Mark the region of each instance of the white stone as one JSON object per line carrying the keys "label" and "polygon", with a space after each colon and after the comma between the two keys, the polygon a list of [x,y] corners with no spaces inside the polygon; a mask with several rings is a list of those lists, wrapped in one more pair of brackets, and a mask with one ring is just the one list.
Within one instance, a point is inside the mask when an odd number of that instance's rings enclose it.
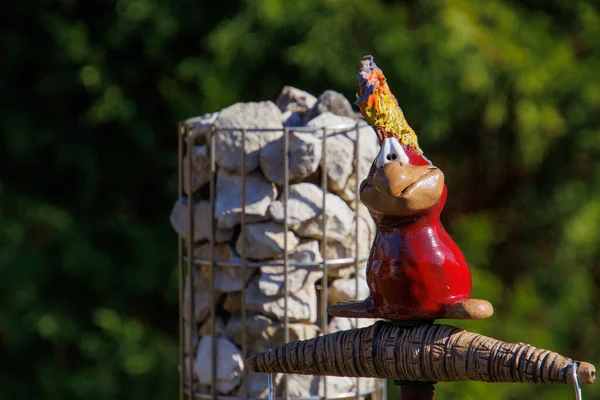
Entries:
{"label": "white stone", "polygon": [[[207,200],[203,200],[194,203],[192,216],[194,221],[194,242],[197,243],[206,240],[210,240],[210,202]],[[188,224],[187,199],[180,199],[175,202],[169,218],[173,230],[183,237],[187,246],[188,236]],[[215,243],[221,243],[229,242],[233,236],[233,229],[216,229],[215,234]]]}
{"label": "white stone", "polygon": [[328,294],[328,305],[344,301],[355,300],[362,300],[368,297],[369,293],[369,289],[366,280],[359,276],[358,279],[358,298],[356,295],[356,281],[354,278],[338,279],[334,280],[329,287],[327,292]]}
{"label": "white stone", "polygon": [[[210,169],[210,160],[206,145],[194,146],[192,150],[192,172],[193,170],[192,179],[191,192],[193,193],[210,181],[211,172]],[[190,179],[189,172],[190,171],[189,164],[189,154],[186,154],[183,160],[183,184],[184,192],[190,194],[189,186],[190,188],[189,179]]]}
{"label": "white stone", "polygon": [[[208,317],[202,325],[199,330],[199,334],[202,336],[212,336],[212,317]],[[222,318],[217,315],[215,322],[215,332],[217,337],[225,335],[224,334],[225,325]]]}
{"label": "white stone", "polygon": [[[365,125],[359,128],[358,136],[359,152],[359,160],[358,177],[359,183],[366,179],[376,156],[379,154],[379,142],[376,134],[372,127]],[[354,143],[357,141],[356,130],[353,129],[344,133]],[[347,186],[350,190],[355,191],[355,184]],[[357,171],[353,170],[353,174]]]}
{"label": "white stone", "polygon": [[[356,174],[353,172],[349,177],[346,187],[342,190],[338,190],[337,193],[340,197],[346,201],[352,209],[355,209],[356,193]],[[363,180],[367,177],[369,170],[367,169],[364,176],[360,177],[359,182],[359,186]],[[366,165],[362,162],[360,165],[361,170],[363,169],[370,168],[370,164]],[[362,204],[359,199],[359,204],[363,205]]]}
{"label": "white stone", "polygon": [[305,112],[313,107],[317,102],[317,98],[309,93],[291,86],[284,86],[275,103],[282,112],[290,111],[295,112]]}
{"label": "white stone", "polygon": [[[349,264],[351,265],[332,265],[328,267],[328,276],[331,278],[350,278],[356,273],[356,269],[354,263]],[[364,261],[363,263],[359,263],[358,270],[365,269],[366,267]]]}
{"label": "white stone", "polygon": [[[219,244],[226,243],[230,242],[233,237],[234,232],[233,229],[216,229],[215,234],[215,243]],[[186,248],[187,250],[187,237],[183,237]],[[194,247],[195,252],[198,245],[198,241],[196,241]],[[203,243],[205,239],[210,241],[210,235],[202,240]]]}
{"label": "white stone", "polygon": [[350,207],[354,210],[355,208],[355,198],[356,200],[355,191],[355,185],[356,181],[355,180],[356,174],[352,173],[348,178],[347,184],[342,190],[338,190],[337,193],[343,200],[347,202]]}
{"label": "white stone", "polygon": [[[264,266],[260,268],[261,273],[258,282],[259,291],[266,296],[274,296],[284,294],[285,290],[284,282],[285,274],[285,268],[282,266]],[[320,267],[298,267],[288,266],[288,293],[295,293],[303,287],[309,285],[314,285],[323,275],[322,271]],[[322,259],[319,249],[319,242],[315,240],[305,240],[298,245],[288,256],[289,264],[297,263],[320,262]]]}
{"label": "white stone", "polygon": [[337,266],[335,265],[328,267],[328,277],[333,278],[348,278],[352,276],[355,272],[355,268],[354,265],[340,265]]}
{"label": "white stone", "polygon": [[359,264],[359,268],[357,274],[358,276],[368,282],[367,277],[367,269],[366,267],[368,263],[368,260],[364,265],[365,266],[363,268],[361,268]]}
{"label": "white stone", "polygon": [[353,262],[349,264],[335,265],[330,265],[328,268],[328,276],[335,279],[340,278],[351,278],[358,274],[362,278],[366,280],[366,272],[368,261],[369,260],[358,262],[358,266]]}
{"label": "white stone", "polygon": [[[309,183],[300,183],[289,186],[289,197],[287,203],[287,218],[289,226],[297,226],[301,223],[306,221],[320,214],[322,210],[323,196],[322,190],[316,185]],[[284,203],[281,199],[272,203],[269,208],[269,213],[272,219],[277,222],[283,223],[284,219]]]}
{"label": "white stone", "polygon": [[[194,317],[194,322],[203,322],[210,313],[210,282],[202,277],[200,271],[193,269],[192,274],[192,278],[194,285],[194,307],[193,311]],[[186,280],[184,291],[184,317],[186,318],[192,312],[191,308],[190,293],[190,282]],[[222,295],[219,291],[215,291],[216,296],[214,301],[218,303],[221,299]]]}
{"label": "white stone", "polygon": [[[354,214],[348,205],[339,197],[331,193],[327,193],[325,206],[326,210],[326,235],[328,241],[342,241],[350,232],[353,227]],[[304,222],[299,225],[292,228],[296,234],[302,237],[306,237],[320,239],[323,237],[322,222],[322,212],[321,214]]]}
{"label": "white stone", "polygon": [[229,242],[233,237],[234,233],[233,229],[216,229],[215,236],[215,242],[218,243],[222,243]]}
{"label": "white stone", "polygon": [[184,333],[184,343],[183,345],[184,349],[184,353],[187,355],[194,353],[199,340],[198,335],[197,323],[190,323],[184,315],[184,325],[183,329]]}
{"label": "white stone", "polygon": [[[254,354],[269,350],[285,343],[285,329],[284,322],[278,321],[261,314],[248,313],[244,324],[242,324],[241,316],[237,312],[228,321],[224,330],[224,335],[242,348],[242,330],[245,326],[246,334],[246,341],[248,348],[248,354]],[[316,325],[312,324],[296,323],[292,322],[288,324],[290,341],[303,340],[309,339],[317,336],[319,329]]]}
{"label": "white stone", "polygon": [[195,381],[192,386],[194,391],[194,393],[208,395],[210,395],[210,386],[208,385],[202,385]]}
{"label": "white stone", "polygon": [[[208,239],[210,235],[210,208],[208,200],[194,203],[193,208],[193,241],[197,242]],[[175,202],[170,215],[170,221],[173,228],[177,234],[183,236],[187,240],[189,232],[188,211],[187,199],[180,199]]]}
{"label": "white stone", "polygon": [[[214,256],[216,261],[223,261],[240,264],[240,266],[221,266],[217,265],[215,268],[215,288],[220,292],[226,293],[227,292],[241,291],[243,286],[247,283],[255,269],[247,267],[245,280],[243,276],[244,269],[241,266],[241,261],[230,246],[226,244],[217,244],[214,249]],[[195,251],[195,257],[200,259],[209,260],[211,257],[211,245],[208,243],[198,247]],[[211,275],[211,266],[204,265],[200,269],[203,278],[210,283]]]}
{"label": "white stone", "polygon": [[[216,229],[215,234],[215,243],[219,244],[226,243],[230,242],[233,237],[234,233],[233,229]],[[188,238],[184,237],[184,242],[187,249],[187,239]],[[204,239],[210,241],[210,235]],[[195,249],[197,248],[197,244],[194,248]]]}
{"label": "white stone", "polygon": [[[322,155],[322,139],[317,135],[311,132],[307,132],[289,131],[288,152],[289,156],[288,169],[288,181],[294,182],[308,177],[316,172],[320,164]],[[283,155],[284,149],[284,142],[283,137],[264,145],[260,153],[260,166],[262,171],[269,180],[279,185],[283,185],[285,180]]]}
{"label": "white stone", "polygon": [[285,238],[287,235],[287,248],[289,252],[296,247],[300,240],[293,232],[289,231],[285,234],[283,225],[272,221],[263,222],[246,225],[245,231],[241,233],[236,242],[236,250],[238,254],[243,254],[243,241],[245,238],[246,254],[247,259],[262,260],[269,259],[279,256],[284,252]]}
{"label": "white stone", "polygon": [[295,127],[302,126],[303,124],[303,114],[297,112],[287,111],[282,114],[282,123],[284,127]]}
{"label": "white stone", "polygon": [[[241,382],[244,365],[244,361],[241,353],[237,347],[226,338],[220,337],[216,339],[216,355],[217,359],[216,386],[217,391],[223,394],[228,394]],[[199,343],[195,365],[195,369],[199,382],[202,384],[210,385],[212,381],[212,373],[211,362],[213,354],[213,340],[211,336],[203,336]]]}
{"label": "white stone", "polygon": [[353,329],[367,327],[373,325],[379,319],[363,318],[351,318],[337,317],[333,317],[330,321],[328,325],[328,333],[331,333]]}
{"label": "white stone", "polygon": [[[356,214],[358,214],[358,258],[368,257],[370,252],[375,235],[376,227],[365,206],[360,203],[358,213],[354,212],[356,222]],[[355,247],[355,238],[356,234],[355,230],[356,226],[354,221],[351,231],[340,241],[328,241],[327,246],[327,257],[331,259],[346,258],[353,258],[356,256]]]}
{"label": "white stone", "polygon": [[373,378],[359,378],[359,391],[371,390],[379,387],[386,384],[386,381],[384,380]]}
{"label": "white stone", "polygon": [[[355,258],[355,251],[354,230],[348,236],[341,241],[328,241],[327,246],[327,259]],[[358,257],[368,257],[372,240],[366,239],[368,240],[358,241]]]}
{"label": "white stone", "polygon": [[[248,396],[254,398],[267,398],[268,394],[268,374],[262,373],[249,372],[247,376],[248,382]],[[283,374],[273,374],[273,383],[275,387],[279,385],[283,377]],[[240,385],[235,395],[239,396],[243,396],[243,385]]]}
{"label": "white stone", "polygon": [[314,377],[318,382],[318,396],[325,396],[325,390],[324,392],[325,383],[326,381],[327,393],[328,397],[333,395],[346,394],[351,394],[355,387],[356,378],[333,376],[327,376],[325,380],[321,377]]}
{"label": "white stone", "polygon": [[[217,176],[215,214],[219,229],[230,229],[241,222],[242,210],[242,176],[227,173],[220,170]],[[268,220],[268,209],[271,203],[277,197],[277,191],[274,185],[266,180],[260,173],[254,173],[245,177],[246,181],[245,185],[246,193],[246,223],[264,220]]]}
{"label": "white stone", "polygon": [[186,126],[188,131],[188,135],[192,136],[195,143],[203,144],[206,143],[209,133],[215,122],[220,112],[214,112],[195,117],[190,118],[184,121],[184,125]]}
{"label": "white stone", "polygon": [[[288,297],[288,317],[290,322],[304,322],[315,323],[317,319],[317,294],[314,286],[306,286],[301,290],[293,294]],[[248,286],[245,292],[246,296],[246,311],[260,313],[283,321],[285,314],[285,300],[283,296],[266,296],[261,293],[256,282],[251,282]],[[239,312],[241,309],[241,293],[230,293],[227,297],[223,306],[225,310],[231,313]]]}
{"label": "white stone", "polygon": [[[316,377],[311,375],[289,374],[287,376],[288,393],[289,397],[294,398],[306,398],[314,396],[318,389],[318,382]],[[278,389],[279,394],[283,391],[283,382]]]}
{"label": "white stone", "polygon": [[[303,398],[320,396],[324,396],[324,386],[325,379],[320,376],[304,375],[288,374],[288,393],[290,397],[298,397]],[[351,394],[355,387],[356,378],[329,376],[326,378],[327,386],[327,396],[329,397],[342,394]],[[280,385],[279,391],[283,391],[283,385]]]}
{"label": "white stone", "polygon": [[282,113],[273,102],[267,101],[255,103],[238,103],[224,109],[220,113],[215,122],[216,128],[279,129],[279,131],[261,132],[247,132],[244,145],[242,143],[242,130],[228,131],[220,130],[215,140],[215,159],[218,166],[226,170],[240,173],[242,168],[242,146],[244,146],[246,158],[245,173],[248,174],[257,168],[259,164],[259,153],[261,148],[271,141],[275,140],[282,136]]}
{"label": "white stone", "polygon": [[350,103],[341,93],[331,90],[327,90],[321,94],[313,107],[305,113],[305,123],[320,115],[328,112],[340,116],[356,118],[356,113],[354,112]]}
{"label": "white stone", "polygon": [[[356,141],[356,128],[342,129],[328,130],[326,148],[326,161],[328,181],[328,188],[338,193],[342,193],[347,187],[351,191],[355,190],[355,185],[348,185],[350,176],[354,173],[354,169],[353,164],[355,152],[354,145]],[[358,141],[359,149],[359,162],[358,175],[361,182],[367,176],[373,161],[378,154],[379,148],[377,137],[372,128],[368,126],[361,126],[359,129],[359,137]],[[356,124],[356,121],[351,118],[338,116],[327,112],[308,122],[308,126],[315,128],[319,128],[343,124]]]}

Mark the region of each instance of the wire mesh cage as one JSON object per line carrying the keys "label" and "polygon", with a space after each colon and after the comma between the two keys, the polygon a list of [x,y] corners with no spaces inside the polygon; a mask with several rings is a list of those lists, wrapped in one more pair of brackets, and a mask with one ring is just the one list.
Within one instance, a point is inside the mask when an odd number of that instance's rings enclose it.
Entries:
{"label": "wire mesh cage", "polygon": [[[359,232],[359,191],[360,129],[365,128],[364,122],[332,125],[320,128],[302,127],[287,127],[280,129],[219,128],[212,124],[193,124],[191,119],[178,123],[179,202],[186,209],[184,232],[180,232],[178,241],[179,303],[180,399],[243,399],[266,398],[266,391],[250,389],[254,382],[243,364],[257,342],[249,333],[248,318],[260,313],[247,307],[248,283],[263,267],[277,267],[283,270],[282,293],[275,298],[283,312],[280,319],[268,316],[278,323],[270,327],[277,331],[276,342],[269,342],[269,348],[289,342],[291,329],[298,321],[290,321],[290,305],[294,295],[290,289],[290,270],[318,271],[320,279],[314,285],[318,304],[314,324],[319,327],[314,334],[327,334],[330,329],[327,311],[331,269],[354,269],[350,279],[354,279],[354,298],[358,300],[361,274],[368,256],[360,253],[359,248],[369,247],[372,239]],[[251,135],[276,134],[281,146],[281,168],[284,181],[279,185],[273,184],[283,205],[283,217],[280,223],[283,234],[282,252],[274,260],[264,261],[255,259],[255,253],[248,243],[247,228],[257,219],[247,214],[249,185],[247,170],[247,143]],[[321,158],[314,183],[321,188],[320,214],[316,220],[320,226],[319,249],[322,256],[308,261],[290,258],[293,235],[290,235],[290,136],[298,133],[310,134],[319,139]],[[354,137],[352,162],[354,173],[353,187],[354,197],[349,203],[354,215],[352,238],[354,254],[349,257],[328,258],[328,173],[327,147],[333,135],[341,134]],[[240,217],[235,229],[237,257],[224,261],[217,253],[219,229],[216,218],[218,168],[215,149],[218,136],[235,132],[241,143],[240,164],[241,193],[238,200]],[[226,382],[218,382],[219,372],[223,359],[219,353],[219,338],[224,335],[218,323],[225,313],[223,297],[218,293],[217,282],[219,271],[224,268],[235,269],[242,282],[237,293],[229,293],[228,299],[237,295],[240,332],[236,331],[235,355],[237,365],[234,376]],[[381,399],[386,397],[386,381],[354,378],[351,390],[338,391],[328,390],[328,377],[314,378],[317,389],[308,396],[290,392],[290,376],[280,376],[275,379],[277,386],[277,398],[331,399],[372,397]],[[208,310],[203,310],[203,335],[211,338],[202,344],[210,350],[200,355],[197,317],[198,296],[208,300]],[[194,164],[193,153],[201,142],[207,161],[200,169]],[[198,228],[208,231],[204,240],[205,251],[199,255],[195,251]],[[193,209],[202,196],[208,208],[208,217],[198,218]],[[193,191],[199,173],[206,175],[199,194]],[[204,292],[197,290],[198,279],[202,282]],[[359,320],[353,320],[353,326],[358,326]],[[234,318],[230,313],[223,318]]]}

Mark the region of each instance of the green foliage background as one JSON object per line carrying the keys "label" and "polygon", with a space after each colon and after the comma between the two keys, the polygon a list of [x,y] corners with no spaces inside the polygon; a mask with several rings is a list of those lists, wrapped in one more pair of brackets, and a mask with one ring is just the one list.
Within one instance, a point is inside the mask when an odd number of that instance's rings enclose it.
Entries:
{"label": "green foliage background", "polygon": [[[488,320],[459,325],[509,341],[523,341],[592,362],[599,362],[600,220],[600,5],[594,0],[379,1],[339,0],[170,1],[166,0],[43,0],[7,2],[0,13],[0,271],[0,399],[174,399],[177,394],[177,335],[176,238],[166,220],[176,193],[176,122],[182,118],[214,111],[235,102],[274,99],[285,83],[317,93],[332,88],[353,99],[356,88],[355,75],[361,55],[373,54],[385,73],[426,153],[446,173],[450,194],[443,221],[471,263],[475,296],[488,299],[496,305],[496,315]],[[437,385],[439,399],[563,399],[573,395],[570,386],[462,383]],[[583,389],[586,398],[600,398],[597,385]]]}

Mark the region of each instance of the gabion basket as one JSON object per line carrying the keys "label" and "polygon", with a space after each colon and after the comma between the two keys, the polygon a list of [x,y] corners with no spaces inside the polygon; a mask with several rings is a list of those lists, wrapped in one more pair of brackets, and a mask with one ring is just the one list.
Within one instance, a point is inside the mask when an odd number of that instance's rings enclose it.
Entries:
{"label": "gabion basket", "polygon": [[[247,368],[243,367],[243,377],[236,395],[223,395],[217,391],[217,371],[220,362],[217,341],[218,333],[216,328],[218,300],[216,295],[215,282],[218,269],[225,267],[241,268],[244,279],[256,268],[267,266],[283,267],[284,274],[283,295],[284,306],[283,330],[283,340],[276,345],[290,342],[290,320],[288,314],[288,304],[290,296],[288,285],[288,268],[316,269],[322,271],[320,302],[317,313],[320,321],[320,334],[328,332],[327,306],[328,302],[329,269],[333,267],[354,267],[355,292],[357,298],[359,291],[359,269],[363,268],[368,257],[359,257],[359,186],[361,178],[358,174],[359,146],[359,128],[365,126],[364,122],[328,126],[324,128],[296,127],[286,127],[282,129],[266,129],[218,128],[214,126],[204,126],[209,160],[208,166],[210,177],[207,183],[211,217],[201,223],[208,224],[209,236],[210,258],[199,258],[194,256],[195,230],[194,206],[195,200],[191,190],[195,177],[192,153],[197,138],[196,132],[186,120],[179,123],[178,136],[178,198],[187,205],[187,235],[178,235],[179,323],[180,399],[253,399],[266,397],[253,397],[248,394],[248,378]],[[284,183],[281,187],[281,199],[284,205],[283,227],[284,231],[283,257],[275,262],[252,261],[252,249],[247,248],[245,232],[248,223],[246,215],[246,142],[249,135],[259,135],[267,132],[281,132],[283,142],[282,166]],[[289,225],[288,216],[289,182],[289,139],[292,132],[312,133],[321,137],[322,150],[320,187],[323,193],[320,248],[323,261],[309,262],[294,262],[289,259],[288,239]],[[326,212],[327,176],[327,139],[330,133],[342,131],[355,131],[353,166],[356,176],[354,180],[354,257],[327,259],[327,231],[328,217]],[[216,261],[215,252],[217,227],[215,217],[215,203],[217,175],[217,167],[215,159],[215,143],[218,135],[231,131],[241,132],[242,151],[241,170],[242,183],[240,236],[242,244],[238,262]],[[209,268],[210,272],[210,312],[207,321],[210,321],[211,355],[206,361],[211,370],[209,390],[199,384],[193,361],[196,353],[186,354],[184,343],[187,335],[199,335],[195,321],[195,281],[198,277],[192,270],[199,267]],[[277,398],[290,398],[311,400],[322,399],[363,398],[368,397],[386,399],[386,381],[378,380],[369,387],[362,387],[357,377],[354,390],[346,393],[327,394],[327,377],[322,377],[323,395],[307,397],[293,397],[289,395],[287,377],[281,376],[281,393]],[[248,351],[248,335],[246,323],[248,313],[246,305],[246,283],[241,284],[241,323],[242,327],[240,351],[243,362],[251,355]],[[185,306],[186,301],[184,293],[189,285],[189,307]]]}

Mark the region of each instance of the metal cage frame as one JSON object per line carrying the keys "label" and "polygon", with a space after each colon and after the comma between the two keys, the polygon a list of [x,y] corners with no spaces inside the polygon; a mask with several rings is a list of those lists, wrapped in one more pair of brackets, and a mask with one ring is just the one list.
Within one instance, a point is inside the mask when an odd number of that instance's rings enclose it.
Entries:
{"label": "metal cage frame", "polygon": [[[351,124],[338,124],[320,128],[302,127],[285,127],[281,129],[243,128],[218,128],[213,125],[204,125],[202,129],[208,129],[207,140],[210,173],[209,186],[210,222],[210,259],[198,259],[193,256],[194,229],[192,185],[195,173],[191,151],[195,145],[196,134],[189,127],[189,119],[178,123],[178,197],[187,201],[187,249],[184,244],[184,236],[178,234],[179,333],[179,363],[180,367],[179,400],[192,399],[254,400],[258,398],[248,396],[248,372],[245,365],[241,384],[242,396],[219,395],[216,388],[217,366],[218,359],[215,321],[217,312],[215,281],[216,269],[220,267],[237,267],[243,269],[242,277],[247,277],[248,268],[267,266],[284,266],[284,341],[289,343],[288,288],[288,267],[319,269],[323,272],[321,296],[321,335],[327,333],[327,294],[329,266],[348,266],[355,265],[355,293],[358,297],[360,263],[365,263],[369,257],[359,257],[359,192],[360,180],[358,176],[360,148],[359,143],[359,129],[367,125],[362,121]],[[240,176],[246,177],[246,134],[258,134],[266,132],[281,132],[283,140],[283,195],[281,199],[284,205],[284,249],[283,260],[279,262],[248,262],[245,239],[246,215],[246,179],[241,178],[241,229],[242,251],[239,262],[215,261],[216,233],[215,211],[217,170],[215,158],[215,143],[217,135],[223,132],[241,132],[241,167]],[[322,133],[321,186],[323,196],[320,246],[322,261],[314,262],[289,262],[287,235],[289,231],[288,220],[289,176],[289,132]],[[327,138],[329,134],[348,132],[355,131],[353,168],[356,174],[354,208],[355,223],[354,232],[354,257],[327,260],[327,216],[326,212],[327,176]],[[193,387],[197,378],[194,371],[194,354],[190,354],[190,361],[188,366],[184,347],[186,318],[194,327],[194,276],[192,272],[195,265],[210,266],[210,310],[208,318],[212,318],[210,329],[212,338],[211,377],[210,394],[196,393]],[[327,396],[327,376],[322,376],[324,396],[307,397],[301,400],[331,400],[371,395],[381,400],[386,398],[386,381],[378,380],[374,388],[361,391],[358,377],[355,391],[331,396]],[[246,320],[246,284],[242,284],[241,301],[242,344],[241,349],[244,364],[248,356]],[[186,279],[190,286],[189,309],[184,311],[184,287]],[[287,378],[283,375],[283,399],[289,399]],[[188,194],[184,190],[184,171],[187,166],[187,180]],[[184,167],[184,156],[190,154]],[[197,334],[197,330],[190,333]]]}

